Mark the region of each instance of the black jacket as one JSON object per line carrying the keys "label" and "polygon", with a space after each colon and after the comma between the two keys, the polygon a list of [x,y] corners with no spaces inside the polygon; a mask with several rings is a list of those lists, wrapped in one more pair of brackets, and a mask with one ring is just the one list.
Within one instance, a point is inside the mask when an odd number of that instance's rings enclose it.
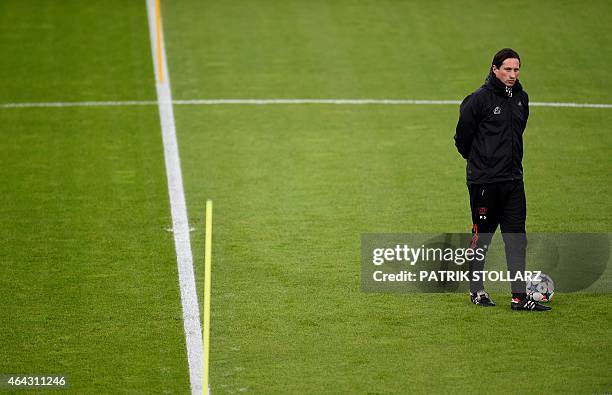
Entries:
{"label": "black jacket", "polygon": [[522,163],[523,151],[523,144],[522,135],[525,129],[529,115],[528,96],[518,80],[512,88],[512,97],[507,93],[505,85],[491,73],[485,84],[464,99],[460,107],[460,115],[454,138],[456,146],[459,152],[467,161],[466,171],[468,184],[479,184],[511,180],[521,180],[523,175]]}

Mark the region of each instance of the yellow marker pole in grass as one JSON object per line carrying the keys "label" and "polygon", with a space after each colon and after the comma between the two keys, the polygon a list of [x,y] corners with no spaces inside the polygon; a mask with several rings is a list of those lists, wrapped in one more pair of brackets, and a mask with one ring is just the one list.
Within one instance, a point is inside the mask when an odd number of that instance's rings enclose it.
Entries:
{"label": "yellow marker pole in grass", "polygon": [[208,395],[209,381],[209,362],[210,340],[210,317],[211,295],[211,267],[212,245],[212,211],[213,205],[211,200],[207,200],[206,205],[205,232],[205,272],[204,295],[204,302],[203,353],[203,380],[202,392],[204,395]]}
{"label": "yellow marker pole in grass", "polygon": [[159,83],[164,83],[164,74],[162,53],[161,22],[161,18],[160,1],[156,0],[155,5],[155,11],[156,33],[156,41],[157,63],[159,79]]}

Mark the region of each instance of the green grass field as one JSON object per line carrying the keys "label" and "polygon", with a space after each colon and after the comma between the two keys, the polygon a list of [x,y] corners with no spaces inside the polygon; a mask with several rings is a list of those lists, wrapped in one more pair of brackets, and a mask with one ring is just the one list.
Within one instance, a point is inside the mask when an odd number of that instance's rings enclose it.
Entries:
{"label": "green grass field", "polygon": [[[508,294],[494,293],[497,309],[475,309],[465,294],[367,294],[360,291],[360,237],[362,233],[465,232],[470,228],[469,206],[463,164],[452,143],[458,106],[293,104],[289,105],[176,105],[174,110],[188,210],[198,290],[203,290],[204,208],[206,198],[215,201],[211,374],[212,393],[333,393],[344,394],[431,393],[612,393],[612,294],[556,294],[548,314],[511,313]],[[0,183],[0,306],[0,373],[69,374],[71,393],[189,393],[189,378],[177,271],[159,116],[157,106],[7,108],[6,103],[156,100],[145,1],[5,0],[0,2]],[[521,79],[533,102],[612,103],[611,52],[612,5],[607,1],[518,2],[510,3],[430,1],[162,1],[164,32],[174,99],[271,99],[275,98],[422,99],[460,100],[483,82],[492,55],[501,47],[512,46],[523,56]],[[525,139],[525,175],[529,232],[612,232],[612,108],[564,108],[532,107]]]}

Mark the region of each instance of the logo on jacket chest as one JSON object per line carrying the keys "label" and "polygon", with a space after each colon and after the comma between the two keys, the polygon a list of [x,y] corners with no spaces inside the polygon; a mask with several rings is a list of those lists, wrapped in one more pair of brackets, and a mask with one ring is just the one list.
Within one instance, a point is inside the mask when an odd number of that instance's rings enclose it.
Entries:
{"label": "logo on jacket chest", "polygon": [[496,106],[493,111],[493,114],[497,115],[501,114],[501,107],[497,106]]}

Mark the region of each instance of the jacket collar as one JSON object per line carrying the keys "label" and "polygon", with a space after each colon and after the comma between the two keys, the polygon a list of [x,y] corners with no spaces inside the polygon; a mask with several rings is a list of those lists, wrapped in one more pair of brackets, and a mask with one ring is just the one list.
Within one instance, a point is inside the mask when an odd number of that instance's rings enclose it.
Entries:
{"label": "jacket collar", "polygon": [[[498,95],[504,97],[508,97],[510,96],[507,91],[506,86],[492,73],[490,73],[485,81],[484,87],[494,92]],[[511,97],[513,97],[523,90],[519,80],[517,80],[515,84],[511,89],[512,95]]]}

